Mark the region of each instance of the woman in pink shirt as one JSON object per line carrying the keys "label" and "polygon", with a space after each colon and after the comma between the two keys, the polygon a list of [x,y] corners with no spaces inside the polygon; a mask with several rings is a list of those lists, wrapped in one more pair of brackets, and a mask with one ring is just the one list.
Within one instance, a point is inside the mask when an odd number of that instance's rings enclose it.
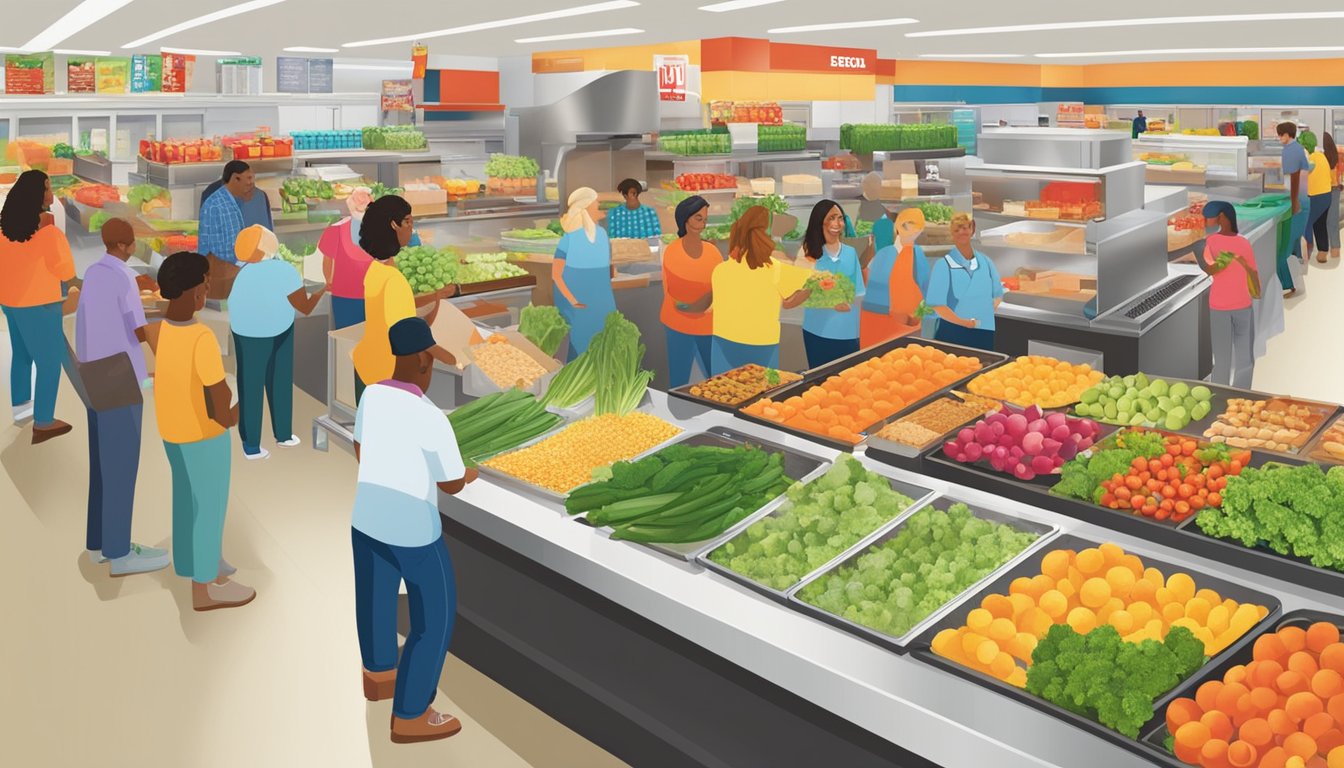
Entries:
{"label": "woman in pink shirt", "polygon": [[[323,273],[329,287],[334,330],[364,323],[364,278],[373,259],[358,245],[360,226],[365,210],[372,201],[371,190],[365,186],[354,189],[347,201],[350,216],[328,227],[319,240],[318,248],[323,256]],[[413,232],[409,246],[422,245],[418,234]]]}
{"label": "woman in pink shirt", "polygon": [[1213,285],[1210,292],[1211,328],[1214,361],[1211,382],[1249,390],[1252,384],[1254,361],[1254,314],[1252,302],[1260,296],[1260,279],[1252,246],[1246,238],[1238,233],[1235,209],[1229,202],[1211,201],[1203,207],[1207,227],[1219,230],[1207,236],[1205,249],[1197,264],[1213,278]]}

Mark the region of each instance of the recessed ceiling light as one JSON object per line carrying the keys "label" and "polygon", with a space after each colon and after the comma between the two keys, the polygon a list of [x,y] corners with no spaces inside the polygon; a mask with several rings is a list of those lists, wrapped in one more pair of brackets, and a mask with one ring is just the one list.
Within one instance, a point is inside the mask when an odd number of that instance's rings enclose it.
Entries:
{"label": "recessed ceiling light", "polygon": [[342,44],[345,48],[363,47],[406,42],[414,42],[422,40],[537,22],[630,8],[640,5],[633,0],[613,0],[604,2],[492,21],[483,22],[455,27],[394,37],[359,41]]}
{"label": "recessed ceiling light", "polygon": [[535,43],[584,38],[596,38],[625,35],[642,34],[645,30],[634,28],[618,28],[613,29],[533,37],[516,39],[514,43]]}
{"label": "recessed ceiling light", "polygon": [[52,51],[54,53],[63,55],[86,56],[109,56],[111,51],[101,50],[89,50],[67,49],[61,49],[59,48]]}
{"label": "recessed ceiling light", "polygon": [[938,37],[968,35],[1121,27],[1244,22],[1291,21],[1334,19],[1344,18],[1344,12],[1318,12],[1266,13],[1162,17],[1048,23],[936,30],[906,33],[906,37]]}
{"label": "recessed ceiling light", "polygon": [[919,23],[917,19],[909,18],[890,18],[883,19],[848,22],[827,23],[767,29],[768,34],[785,34],[792,33],[826,31],[903,25]]}
{"label": "recessed ceiling light", "polygon": [[1082,58],[1146,56],[1155,55],[1199,54],[1268,53],[1319,53],[1344,51],[1344,46],[1289,46],[1287,47],[1243,47],[1239,48],[1225,47],[1153,49],[1141,50],[1043,53],[1034,54],[1040,58]]}
{"label": "recessed ceiling light", "polygon": [[704,6],[700,6],[698,10],[713,12],[728,12],[782,2],[784,0],[730,0],[726,2],[719,2]]}
{"label": "recessed ceiling light", "polygon": [[315,47],[303,46],[293,46],[282,49],[287,52],[329,53],[333,53],[340,52],[338,48]]}
{"label": "recessed ceiling light", "polygon": [[162,47],[161,52],[168,53],[187,55],[223,57],[221,56],[239,56],[242,54],[238,51],[215,50],[171,47]]}
{"label": "recessed ceiling light", "polygon": [[962,54],[920,54],[920,58],[945,59],[996,59],[1021,58],[1023,54],[980,53],[979,53],[966,53]]}
{"label": "recessed ceiling light", "polygon": [[22,49],[32,51],[48,51],[86,28],[132,2],[132,0],[83,0],[24,45]]}
{"label": "recessed ceiling light", "polygon": [[278,4],[286,0],[252,0],[188,20],[161,30],[123,45],[123,49],[135,48],[186,30],[212,23],[216,21]]}

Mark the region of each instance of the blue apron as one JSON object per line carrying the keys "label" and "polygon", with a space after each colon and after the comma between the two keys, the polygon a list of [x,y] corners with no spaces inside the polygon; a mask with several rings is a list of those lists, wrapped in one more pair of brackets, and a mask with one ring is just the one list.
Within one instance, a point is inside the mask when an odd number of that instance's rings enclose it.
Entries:
{"label": "blue apron", "polygon": [[587,350],[593,336],[602,329],[607,315],[616,309],[610,271],[610,244],[605,230],[599,227],[594,242],[589,242],[582,229],[565,235],[557,247],[556,258],[564,258],[563,280],[578,302],[587,305],[582,309],[575,308],[557,288],[554,293],[555,306],[570,325],[569,352],[570,361]]}

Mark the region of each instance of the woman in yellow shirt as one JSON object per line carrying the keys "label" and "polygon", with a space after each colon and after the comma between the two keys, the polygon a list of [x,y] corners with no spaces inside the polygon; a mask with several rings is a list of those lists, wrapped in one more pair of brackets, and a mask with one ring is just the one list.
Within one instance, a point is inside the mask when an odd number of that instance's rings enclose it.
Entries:
{"label": "woman in yellow shirt", "polygon": [[775,243],[768,233],[770,214],[763,206],[752,206],[733,226],[729,242],[730,258],[715,268],[711,279],[713,302],[713,337],[711,351],[711,368],[714,375],[751,363],[773,368],[779,365],[780,310],[799,306],[811,293],[803,288],[811,272],[774,258]]}
{"label": "woman in yellow shirt", "polygon": [[[450,285],[438,292],[415,297],[408,282],[395,265],[395,255],[409,244],[413,231],[413,219],[410,204],[398,196],[389,195],[372,202],[366,210],[360,230],[360,247],[374,259],[364,278],[365,306],[364,334],[352,353],[356,372],[356,402],[361,399],[365,386],[381,382],[391,378],[395,364],[388,335],[389,329],[398,321],[416,316],[416,309],[455,295],[457,287]],[[435,311],[431,310],[428,320],[432,323]]]}
{"label": "woman in yellow shirt", "polygon": [[1327,253],[1331,247],[1329,227],[1329,212],[1336,173],[1335,168],[1339,160],[1338,152],[1330,133],[1324,133],[1321,149],[1311,148],[1309,158],[1312,165],[1307,180],[1310,203],[1309,220],[1310,227],[1314,234],[1317,252],[1317,261],[1324,264],[1327,260]]}

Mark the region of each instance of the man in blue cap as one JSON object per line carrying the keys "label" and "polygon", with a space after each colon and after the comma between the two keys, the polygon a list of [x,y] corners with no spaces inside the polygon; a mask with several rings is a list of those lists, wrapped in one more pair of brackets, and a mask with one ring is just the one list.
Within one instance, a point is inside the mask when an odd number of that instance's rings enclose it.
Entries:
{"label": "man in blue cap", "polygon": [[[456,610],[454,571],[442,534],[437,492],[457,494],[478,476],[475,469],[465,468],[451,424],[441,409],[425,396],[432,378],[434,361],[441,353],[425,320],[414,316],[395,323],[388,332],[395,363],[392,379],[369,384],[357,410],[354,438],[359,470],[352,531],[356,592],[356,621],[362,659],[364,692],[370,702],[393,698],[391,740],[399,744],[447,738],[462,730],[458,718],[431,709],[447,652]],[[397,614],[399,583],[406,582],[411,628],[398,664]]]}

